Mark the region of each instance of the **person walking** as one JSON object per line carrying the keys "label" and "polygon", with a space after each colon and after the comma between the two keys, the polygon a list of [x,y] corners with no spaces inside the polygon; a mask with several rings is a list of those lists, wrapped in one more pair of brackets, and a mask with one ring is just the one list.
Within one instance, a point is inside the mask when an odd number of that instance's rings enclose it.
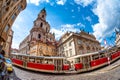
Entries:
{"label": "person walking", "polygon": [[0,52],[0,80],[7,80],[5,78],[7,77],[5,77],[7,74],[7,68],[5,64],[5,52],[6,51],[2,50]]}

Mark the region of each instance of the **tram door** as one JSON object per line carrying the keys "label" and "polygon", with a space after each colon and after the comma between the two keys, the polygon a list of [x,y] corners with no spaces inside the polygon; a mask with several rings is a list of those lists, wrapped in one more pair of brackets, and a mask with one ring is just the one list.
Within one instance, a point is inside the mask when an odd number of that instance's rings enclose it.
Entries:
{"label": "tram door", "polygon": [[55,69],[55,71],[62,71],[63,61],[62,59],[54,59]]}
{"label": "tram door", "polygon": [[27,68],[25,67],[27,67],[27,57],[25,56],[23,56],[23,67]]}
{"label": "tram door", "polygon": [[86,69],[90,68],[90,56],[84,56],[83,58],[82,56],[83,68]]}

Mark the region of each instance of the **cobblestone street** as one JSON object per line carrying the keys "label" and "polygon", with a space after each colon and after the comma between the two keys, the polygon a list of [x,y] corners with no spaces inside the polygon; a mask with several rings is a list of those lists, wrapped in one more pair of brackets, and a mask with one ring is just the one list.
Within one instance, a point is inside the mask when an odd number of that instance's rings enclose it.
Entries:
{"label": "cobblestone street", "polygon": [[110,70],[108,70],[111,66],[118,65],[118,64],[120,61],[119,59],[118,61],[112,64],[108,67],[109,66],[102,68],[102,69],[90,72],[77,74],[61,75],[49,74],[45,74],[43,73],[30,71],[26,70],[16,67],[14,67],[16,75],[22,80],[120,80],[120,75],[119,77],[120,71],[120,67],[118,66],[114,68],[113,68]]}

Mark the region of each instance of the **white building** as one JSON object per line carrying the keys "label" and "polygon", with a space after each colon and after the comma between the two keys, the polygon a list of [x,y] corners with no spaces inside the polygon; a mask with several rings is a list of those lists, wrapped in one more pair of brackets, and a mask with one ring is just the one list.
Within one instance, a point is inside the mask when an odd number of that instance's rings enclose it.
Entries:
{"label": "white building", "polygon": [[116,32],[116,42],[115,40],[116,46],[120,47],[120,33],[118,32]]}
{"label": "white building", "polygon": [[82,54],[93,52],[101,50],[101,48],[100,44],[96,39],[94,35],[87,33],[83,31],[79,32],[81,33],[68,32],[63,35],[59,41],[58,48],[58,53],[60,56],[64,56],[69,57],[77,55]]}

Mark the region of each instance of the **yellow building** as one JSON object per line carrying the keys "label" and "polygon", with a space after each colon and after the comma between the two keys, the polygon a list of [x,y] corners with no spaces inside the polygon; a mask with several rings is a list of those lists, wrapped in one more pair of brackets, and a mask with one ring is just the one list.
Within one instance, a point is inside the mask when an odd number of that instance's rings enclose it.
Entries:
{"label": "yellow building", "polygon": [[56,49],[55,38],[54,33],[50,33],[50,26],[48,22],[46,20],[46,14],[47,16],[45,8],[43,9],[42,9],[38,15],[37,19],[34,21],[34,23],[33,27],[30,32],[30,33],[20,44],[19,49],[20,53],[32,55],[39,56],[54,56],[58,53],[56,53]]}
{"label": "yellow building", "polygon": [[101,50],[101,48],[100,44],[96,39],[94,35],[87,33],[83,31],[79,32],[81,33],[67,32],[63,35],[59,41],[58,48],[58,53],[60,56],[64,56],[69,57],[77,55],[82,54],[93,52]]}
{"label": "yellow building", "polygon": [[19,13],[26,8],[27,2],[26,4],[26,0],[0,0],[0,45],[2,45],[5,50],[6,41],[8,37],[9,32],[11,29],[11,27]]}

